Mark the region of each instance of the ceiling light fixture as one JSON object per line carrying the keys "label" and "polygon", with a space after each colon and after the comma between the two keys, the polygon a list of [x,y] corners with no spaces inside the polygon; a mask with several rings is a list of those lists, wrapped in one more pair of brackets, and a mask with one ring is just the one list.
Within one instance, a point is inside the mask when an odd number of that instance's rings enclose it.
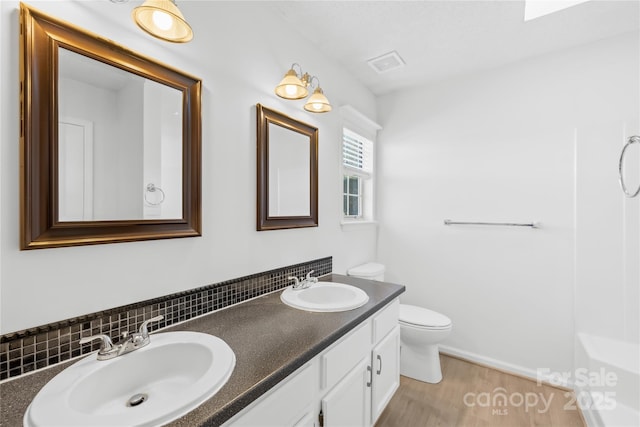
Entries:
{"label": "ceiling light fixture", "polygon": [[162,40],[177,43],[184,43],[193,39],[193,31],[176,5],[174,0],[146,0],[143,4],[133,9],[132,13],[132,17],[136,24],[144,31],[153,36]]}
{"label": "ceiling light fixture", "polygon": [[304,105],[304,110],[315,113],[322,113],[331,111],[332,107],[320,87],[319,80],[316,76],[310,76],[308,73],[304,72],[299,64],[294,63],[284,77],[276,87],[275,90],[276,95],[282,98],[290,100],[299,100],[307,97],[309,93],[309,87],[314,89],[312,94]]}

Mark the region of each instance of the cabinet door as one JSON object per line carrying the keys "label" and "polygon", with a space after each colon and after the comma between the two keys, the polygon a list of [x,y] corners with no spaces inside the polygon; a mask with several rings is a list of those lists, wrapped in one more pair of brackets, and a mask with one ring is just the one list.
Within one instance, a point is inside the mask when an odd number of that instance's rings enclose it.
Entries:
{"label": "cabinet door", "polygon": [[390,400],[399,386],[399,381],[400,377],[399,366],[400,329],[397,325],[393,330],[374,347],[372,354],[373,381],[372,388],[372,420],[375,422]]}
{"label": "cabinet door", "polygon": [[346,375],[352,371],[362,358],[369,357],[371,349],[371,322],[367,320],[352,331],[333,346],[321,356],[321,380],[320,389],[322,394],[331,389]]}
{"label": "cabinet door", "polygon": [[338,383],[322,400],[322,409],[324,417],[324,427],[342,427],[347,426],[351,427],[362,426],[370,426],[371,400],[371,368],[369,364],[369,357],[367,356],[360,361],[353,370]]}

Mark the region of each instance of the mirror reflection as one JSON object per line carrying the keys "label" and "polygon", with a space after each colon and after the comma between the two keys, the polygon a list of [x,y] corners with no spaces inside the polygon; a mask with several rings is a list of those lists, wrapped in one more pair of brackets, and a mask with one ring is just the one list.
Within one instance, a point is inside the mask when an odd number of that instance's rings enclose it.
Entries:
{"label": "mirror reflection", "polygon": [[270,217],[293,216],[310,216],[310,167],[309,163],[310,153],[309,137],[300,133],[292,131],[270,122],[268,131],[269,135],[269,200],[268,204]]}
{"label": "mirror reflection", "polygon": [[182,219],[182,178],[183,174],[182,143],[182,91],[95,60],[63,48],[58,48],[58,214],[60,222],[85,221],[155,219]]}

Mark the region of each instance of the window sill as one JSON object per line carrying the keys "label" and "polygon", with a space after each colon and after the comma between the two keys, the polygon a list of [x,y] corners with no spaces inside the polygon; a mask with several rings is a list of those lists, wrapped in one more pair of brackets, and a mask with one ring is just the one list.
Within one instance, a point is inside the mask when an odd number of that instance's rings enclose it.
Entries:
{"label": "window sill", "polygon": [[378,222],[374,220],[342,220],[340,224],[343,230],[346,231],[357,228],[364,227],[364,226],[377,227]]}

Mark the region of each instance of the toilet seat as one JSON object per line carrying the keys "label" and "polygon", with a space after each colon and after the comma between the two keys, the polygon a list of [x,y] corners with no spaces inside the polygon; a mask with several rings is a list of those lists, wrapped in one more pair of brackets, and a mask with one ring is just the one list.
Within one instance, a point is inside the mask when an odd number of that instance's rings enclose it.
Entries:
{"label": "toilet seat", "polygon": [[404,324],[409,326],[426,329],[434,329],[438,330],[450,328],[452,323],[448,317],[438,312],[421,307],[404,304],[400,304],[399,315],[399,320],[400,324]]}

